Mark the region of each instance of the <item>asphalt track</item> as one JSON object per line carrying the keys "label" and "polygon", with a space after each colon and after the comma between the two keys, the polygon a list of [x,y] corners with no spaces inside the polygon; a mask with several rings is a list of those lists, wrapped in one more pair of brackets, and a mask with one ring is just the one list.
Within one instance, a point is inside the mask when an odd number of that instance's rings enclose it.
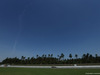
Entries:
{"label": "asphalt track", "polygon": [[[100,65],[90,66],[13,66],[9,65],[5,67],[9,67],[22,68],[100,68]],[[4,67],[5,66],[0,66],[0,67]]]}

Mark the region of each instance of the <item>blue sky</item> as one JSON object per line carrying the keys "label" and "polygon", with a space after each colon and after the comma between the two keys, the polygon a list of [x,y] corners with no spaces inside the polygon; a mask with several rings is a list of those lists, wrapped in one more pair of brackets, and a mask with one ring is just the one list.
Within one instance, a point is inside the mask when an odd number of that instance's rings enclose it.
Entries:
{"label": "blue sky", "polygon": [[94,55],[94,54],[98,53],[99,56],[100,54],[100,8],[100,0],[0,0],[0,61],[7,57],[16,57],[14,56],[20,57],[23,55],[27,57],[30,56],[36,56],[36,54],[40,54],[38,55],[45,54],[53,53],[55,57],[57,54],[64,53],[67,58],[68,56],[68,54],[73,53],[71,54],[76,54],[76,53],[80,56],[84,53],[90,53]]}

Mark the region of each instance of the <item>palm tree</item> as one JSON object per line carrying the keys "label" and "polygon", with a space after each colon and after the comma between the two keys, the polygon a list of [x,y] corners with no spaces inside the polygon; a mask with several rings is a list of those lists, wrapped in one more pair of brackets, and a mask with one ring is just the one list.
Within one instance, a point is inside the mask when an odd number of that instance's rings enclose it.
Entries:
{"label": "palm tree", "polygon": [[53,56],[53,54],[51,54],[51,59]]}
{"label": "palm tree", "polygon": [[43,58],[46,56],[43,54],[42,57]]}
{"label": "palm tree", "polygon": [[25,57],[23,55],[21,58],[21,64],[24,64],[25,62]]}
{"label": "palm tree", "polygon": [[37,54],[36,57],[37,58],[40,56]]}
{"label": "palm tree", "polygon": [[28,57],[26,61],[28,65],[29,63],[30,65],[30,57]]}
{"label": "palm tree", "polygon": [[86,54],[83,54],[82,58],[86,58]]}
{"label": "palm tree", "polygon": [[75,61],[77,64],[77,59],[78,55],[76,54],[75,53],[76,61]]}
{"label": "palm tree", "polygon": [[75,56],[77,60],[78,55],[76,53]]}
{"label": "palm tree", "polygon": [[72,54],[69,54],[70,62],[71,63],[74,61],[70,59],[72,59]]}
{"label": "palm tree", "polygon": [[90,54],[89,58],[93,58],[92,54]]}
{"label": "palm tree", "polygon": [[29,60],[30,60],[30,57],[26,58]]}
{"label": "palm tree", "polygon": [[87,53],[86,55],[86,59],[89,59],[89,55],[91,54]]}
{"label": "palm tree", "polygon": [[48,57],[50,57],[50,54],[48,54]]}
{"label": "palm tree", "polygon": [[22,55],[21,60],[25,60],[25,57],[23,56]]}
{"label": "palm tree", "polygon": [[64,54],[62,52],[60,58],[63,58],[64,60]]}
{"label": "palm tree", "polygon": [[96,59],[98,56],[98,54],[95,54]]}
{"label": "palm tree", "polygon": [[69,58],[71,59],[72,58],[72,54],[69,54]]}

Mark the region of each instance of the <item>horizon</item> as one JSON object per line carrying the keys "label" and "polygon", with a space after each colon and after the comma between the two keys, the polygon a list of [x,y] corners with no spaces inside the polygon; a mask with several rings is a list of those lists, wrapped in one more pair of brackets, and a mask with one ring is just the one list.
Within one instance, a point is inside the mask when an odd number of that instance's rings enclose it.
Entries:
{"label": "horizon", "polygon": [[20,0],[2,0],[4,1],[0,1],[0,61],[1,61],[7,57],[16,57],[20,58],[22,56],[30,57],[34,56],[38,54],[40,55],[45,54],[54,54],[54,56],[59,55],[57,54],[64,53],[65,55],[69,55],[71,53],[72,55],[77,54],[78,54],[80,58],[82,54],[84,54],[89,53],[93,55],[97,54],[100,55],[100,9],[100,0],[95,0],[97,1],[91,0],[86,0],[82,1],[78,0],[53,0],[37,0]]}

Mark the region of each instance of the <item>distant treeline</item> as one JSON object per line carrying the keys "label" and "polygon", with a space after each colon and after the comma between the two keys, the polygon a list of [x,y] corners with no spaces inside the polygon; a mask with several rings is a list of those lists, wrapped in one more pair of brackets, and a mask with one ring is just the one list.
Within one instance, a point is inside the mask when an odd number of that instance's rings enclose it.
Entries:
{"label": "distant treeline", "polygon": [[27,58],[23,56],[22,55],[21,59],[17,58],[18,57],[11,58],[7,58],[2,61],[1,64],[5,64],[18,65],[33,64],[77,64],[92,63],[100,63],[100,55],[99,57],[96,53],[94,57],[92,54],[86,53],[88,54],[83,54],[81,58],[78,58],[78,56],[76,53],[75,55],[69,54],[69,59],[66,59],[64,54],[62,52],[61,55],[57,55],[57,57],[54,57],[53,54],[47,54],[49,55],[43,54],[42,56],[36,55],[36,58],[32,57],[29,57]]}

